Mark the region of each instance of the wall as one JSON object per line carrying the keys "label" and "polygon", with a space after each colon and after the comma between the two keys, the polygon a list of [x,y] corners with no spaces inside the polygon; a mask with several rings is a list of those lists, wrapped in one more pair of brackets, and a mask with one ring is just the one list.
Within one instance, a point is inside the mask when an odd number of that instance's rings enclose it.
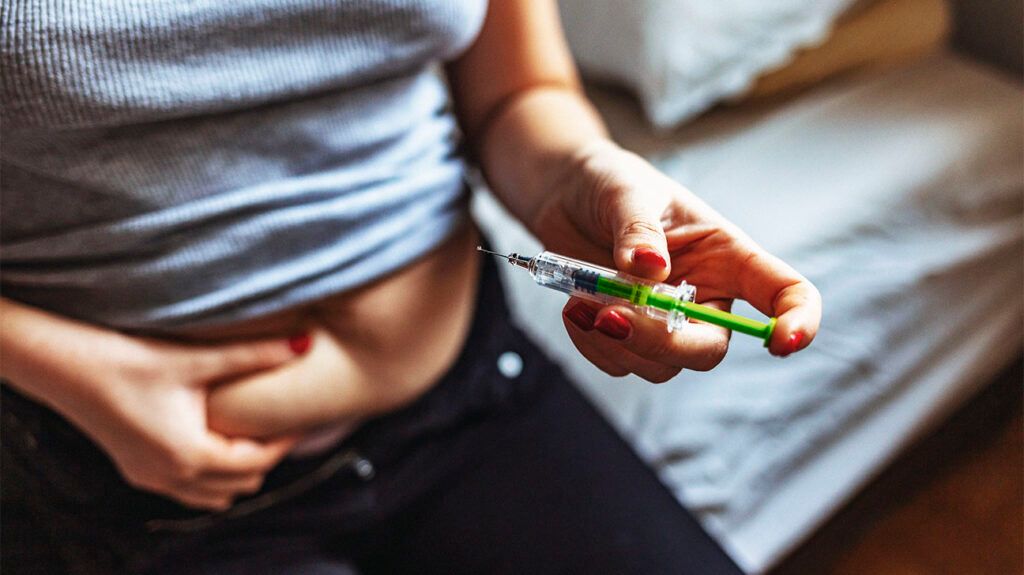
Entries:
{"label": "wall", "polygon": [[1024,0],[952,0],[956,24],[954,35],[954,43],[958,48],[971,55],[993,63],[1013,73],[1019,78],[1024,78],[1024,36],[1021,31],[1024,26]]}

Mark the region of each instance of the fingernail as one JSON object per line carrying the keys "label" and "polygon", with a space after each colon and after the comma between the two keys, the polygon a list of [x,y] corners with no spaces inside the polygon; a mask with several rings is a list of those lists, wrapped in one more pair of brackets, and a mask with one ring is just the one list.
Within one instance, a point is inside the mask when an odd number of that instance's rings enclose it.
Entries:
{"label": "fingernail", "polygon": [[581,329],[588,331],[594,329],[594,322],[597,312],[588,305],[582,303],[578,303],[565,313],[566,317],[575,325]]}
{"label": "fingernail", "polygon": [[800,343],[804,340],[804,336],[803,332],[795,332],[790,335],[787,341],[787,346],[785,351],[784,356],[787,356],[792,353],[796,352],[799,348]]}
{"label": "fingernail", "polygon": [[616,311],[610,311],[593,325],[597,330],[614,339],[623,340],[630,336],[632,328],[630,322]]}
{"label": "fingernail", "polygon": [[288,341],[290,349],[297,355],[301,355],[305,353],[310,349],[312,341],[310,336],[307,332],[290,337]]}
{"label": "fingernail", "polygon": [[634,262],[642,264],[649,267],[662,269],[667,267],[668,264],[659,252],[651,248],[645,247],[635,248],[633,255]]}

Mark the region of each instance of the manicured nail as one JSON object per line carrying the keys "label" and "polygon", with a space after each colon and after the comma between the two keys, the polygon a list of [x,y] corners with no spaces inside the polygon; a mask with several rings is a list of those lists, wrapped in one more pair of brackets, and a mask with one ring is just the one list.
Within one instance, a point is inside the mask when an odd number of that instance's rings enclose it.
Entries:
{"label": "manicured nail", "polygon": [[566,317],[575,325],[581,329],[588,331],[594,329],[594,322],[597,311],[583,303],[578,303],[565,313]]}
{"label": "manicured nail", "polygon": [[662,269],[667,267],[667,262],[658,251],[647,247],[641,247],[635,249],[633,253],[634,262],[653,268],[657,268]]}
{"label": "manicured nail", "polygon": [[311,336],[307,333],[303,333],[291,337],[288,341],[290,349],[297,355],[301,355],[305,353],[310,349],[312,341]]}
{"label": "manicured nail", "polygon": [[804,337],[803,332],[795,332],[791,334],[787,341],[787,345],[786,350],[784,356],[788,355],[797,351],[801,342],[803,341]]}
{"label": "manicured nail", "polygon": [[593,325],[597,330],[614,339],[623,340],[630,336],[632,329],[630,322],[616,311],[610,311]]}

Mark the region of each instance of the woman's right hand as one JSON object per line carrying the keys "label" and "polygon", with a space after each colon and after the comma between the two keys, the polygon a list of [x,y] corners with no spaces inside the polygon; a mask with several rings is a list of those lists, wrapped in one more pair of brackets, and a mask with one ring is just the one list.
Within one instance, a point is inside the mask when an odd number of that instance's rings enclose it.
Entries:
{"label": "woman's right hand", "polygon": [[130,337],[3,300],[0,317],[0,350],[3,356],[1,376],[14,387],[54,408],[101,446],[130,485],[172,498],[190,507],[219,510],[227,508],[238,496],[258,491],[267,472],[287,453],[297,439],[287,438],[264,441],[225,437],[208,429],[206,399],[211,385],[273,369],[297,357],[287,340],[269,340],[211,346],[182,345],[154,339]]}
{"label": "woman's right hand", "polygon": [[178,345],[153,340],[135,339],[109,350],[119,356],[112,358],[117,371],[91,374],[96,380],[91,386],[104,388],[105,392],[96,397],[95,413],[101,416],[91,419],[87,430],[112,458],[126,481],[133,486],[165,495],[192,507],[226,509],[238,496],[258,491],[266,474],[290,449],[296,439],[288,438],[263,442],[242,438],[229,438],[209,430],[207,423],[207,395],[213,384],[272,369],[290,360],[294,355],[285,341],[278,340],[229,344],[215,347]]}

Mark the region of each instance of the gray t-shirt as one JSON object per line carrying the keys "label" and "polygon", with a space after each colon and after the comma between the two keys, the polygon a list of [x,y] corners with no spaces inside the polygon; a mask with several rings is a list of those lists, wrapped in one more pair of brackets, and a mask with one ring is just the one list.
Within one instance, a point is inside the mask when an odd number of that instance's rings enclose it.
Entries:
{"label": "gray t-shirt", "polygon": [[457,130],[437,64],[466,48],[479,30],[486,8],[486,0],[271,0],[118,2],[108,8],[99,0],[2,2],[0,21],[0,283],[4,296],[87,321],[124,329],[158,332],[232,322],[273,312],[358,286],[409,264],[447,238],[467,216],[463,161],[457,151]]}

